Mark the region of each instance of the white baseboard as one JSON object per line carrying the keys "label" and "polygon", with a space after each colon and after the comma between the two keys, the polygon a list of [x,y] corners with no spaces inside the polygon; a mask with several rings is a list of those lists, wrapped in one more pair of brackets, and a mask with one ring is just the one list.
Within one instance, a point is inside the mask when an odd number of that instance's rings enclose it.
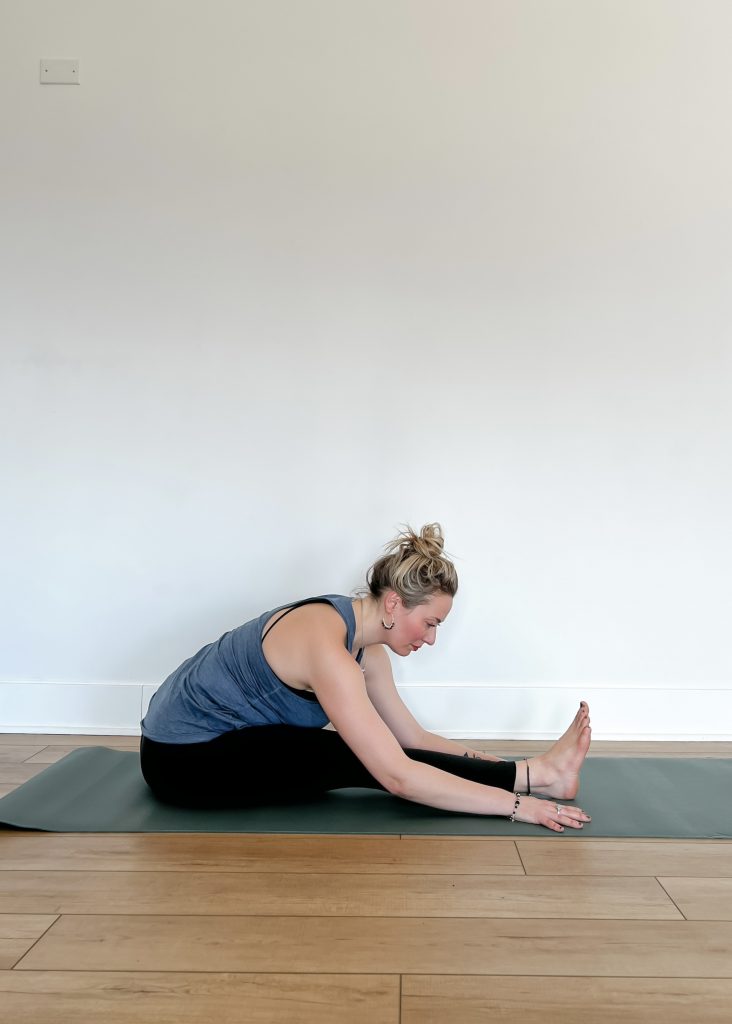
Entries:
{"label": "white baseboard", "polygon": [[589,703],[594,739],[621,741],[732,741],[732,686],[722,687],[718,685],[686,687],[540,684],[536,685],[454,683],[405,685],[399,687],[401,696],[420,723],[430,730],[451,737],[483,739],[552,739],[563,732],[583,699]]}
{"label": "white baseboard", "polygon": [[5,682],[0,684],[0,731],[8,733],[129,735],[139,735],[144,685],[137,683]]}
{"label": "white baseboard", "polygon": [[[550,740],[563,731],[583,698],[590,703],[594,738],[599,740],[678,741],[732,741],[732,686],[715,683],[685,686],[591,684],[582,686],[553,684],[433,683],[399,685],[400,695],[423,727],[451,738]],[[140,721],[157,686],[139,683],[0,682],[0,732],[19,733],[138,736]]]}

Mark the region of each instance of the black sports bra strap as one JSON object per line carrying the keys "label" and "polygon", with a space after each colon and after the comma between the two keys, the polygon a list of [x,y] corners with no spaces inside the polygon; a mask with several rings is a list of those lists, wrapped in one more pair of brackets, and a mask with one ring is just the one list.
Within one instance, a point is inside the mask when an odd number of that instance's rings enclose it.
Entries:
{"label": "black sports bra strap", "polygon": [[307,604],[317,603],[330,604],[327,600],[320,598],[311,598],[302,600],[290,606],[273,622],[271,622],[263,634],[260,641],[262,643],[272,628],[288,614],[292,611]]}

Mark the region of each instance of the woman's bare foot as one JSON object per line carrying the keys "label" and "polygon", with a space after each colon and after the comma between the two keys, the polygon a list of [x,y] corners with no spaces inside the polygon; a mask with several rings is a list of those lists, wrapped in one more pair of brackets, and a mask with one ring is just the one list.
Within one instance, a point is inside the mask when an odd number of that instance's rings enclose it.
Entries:
{"label": "woman's bare foot", "polygon": [[573,799],[579,790],[579,773],[590,746],[591,732],[588,704],[583,701],[574,719],[566,731],[547,752],[529,760],[531,780],[531,791],[560,799]]}

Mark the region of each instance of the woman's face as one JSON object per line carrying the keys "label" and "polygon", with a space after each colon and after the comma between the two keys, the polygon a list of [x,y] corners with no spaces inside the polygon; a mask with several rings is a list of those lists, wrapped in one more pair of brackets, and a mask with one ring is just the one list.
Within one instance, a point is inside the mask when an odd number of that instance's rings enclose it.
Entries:
{"label": "woman's face", "polygon": [[426,644],[431,645],[435,643],[437,631],[440,624],[444,622],[452,607],[453,599],[450,595],[438,591],[425,602],[411,609],[406,609],[398,597],[392,614],[395,624],[393,629],[388,633],[387,646],[399,656],[407,656]]}

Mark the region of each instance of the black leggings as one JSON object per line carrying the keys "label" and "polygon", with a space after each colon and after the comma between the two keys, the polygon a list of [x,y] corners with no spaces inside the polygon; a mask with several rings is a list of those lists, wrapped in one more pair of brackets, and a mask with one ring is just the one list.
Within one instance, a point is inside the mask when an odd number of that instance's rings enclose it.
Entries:
{"label": "black leggings", "polygon": [[[285,725],[248,727],[228,732],[206,742],[183,744],[162,743],[143,737],[141,743],[141,765],[144,778],[156,796],[162,801],[180,806],[206,808],[237,807],[271,803],[288,803],[311,798],[328,790],[352,787],[386,789],[367,770],[337,733],[329,730]],[[514,761],[491,761],[426,750],[405,748],[408,757],[468,780],[513,791],[516,770]]]}

